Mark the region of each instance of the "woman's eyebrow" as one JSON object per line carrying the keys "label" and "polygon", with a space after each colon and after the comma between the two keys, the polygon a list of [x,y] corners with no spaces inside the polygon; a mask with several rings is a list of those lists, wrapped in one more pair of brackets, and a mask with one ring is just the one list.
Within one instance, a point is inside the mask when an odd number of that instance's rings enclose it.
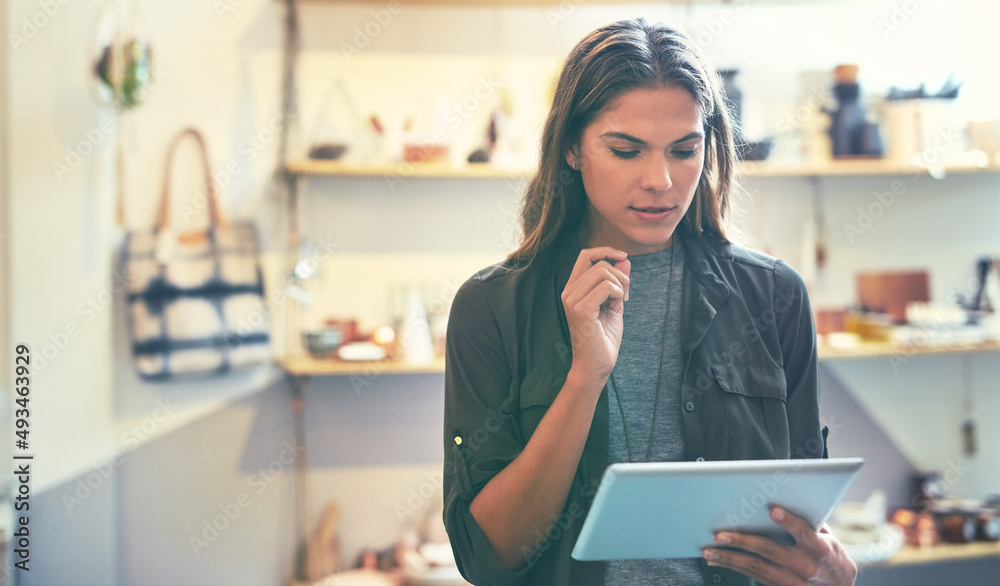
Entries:
{"label": "woman's eyebrow", "polygon": [[[647,145],[646,141],[623,132],[612,131],[599,135],[603,138],[616,138],[632,142],[638,145]],[[704,134],[699,131],[695,131],[670,143],[672,144],[676,144],[695,138],[704,138]]]}

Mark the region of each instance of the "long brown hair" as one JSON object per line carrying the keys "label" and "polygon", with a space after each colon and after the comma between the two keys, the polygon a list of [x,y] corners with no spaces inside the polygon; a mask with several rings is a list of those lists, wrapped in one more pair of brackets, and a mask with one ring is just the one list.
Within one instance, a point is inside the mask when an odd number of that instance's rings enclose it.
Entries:
{"label": "long brown hair", "polygon": [[520,211],[522,242],[507,258],[522,268],[566,231],[577,227],[588,204],[580,174],[569,167],[565,159],[566,151],[580,139],[585,128],[609,107],[616,98],[631,89],[675,86],[688,90],[703,113],[706,149],[703,169],[692,204],[681,223],[694,237],[706,232],[728,241],[723,223],[729,209],[736,158],[732,125],[723,97],[720,80],[708,60],[690,37],[663,23],[650,24],[641,18],[616,22],[590,33],[569,54],[558,80],[552,106],[543,130],[539,167],[526,189]]}

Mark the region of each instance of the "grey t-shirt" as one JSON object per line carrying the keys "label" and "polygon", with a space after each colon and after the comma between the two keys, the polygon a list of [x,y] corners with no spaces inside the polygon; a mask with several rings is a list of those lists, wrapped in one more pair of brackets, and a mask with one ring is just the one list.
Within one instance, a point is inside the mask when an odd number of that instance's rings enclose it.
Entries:
{"label": "grey t-shirt", "polygon": [[[657,380],[662,358],[661,387],[652,438],[651,461],[677,461],[685,458],[680,399],[680,382],[683,368],[680,344],[682,288],[685,256],[682,242],[676,238],[676,244],[662,251],[629,257],[631,262],[629,300],[624,307],[623,338],[617,362],[613,370],[613,382],[609,379],[609,456],[612,463],[629,461],[622,418],[623,409],[634,461],[644,461],[649,447]],[[604,584],[609,585],[702,585],[703,580],[699,558],[688,559],[607,561],[604,566]],[[671,254],[673,254],[673,281],[670,285]],[[665,322],[667,328],[665,341],[662,345]],[[619,408],[616,391],[621,400],[622,411]],[[665,319],[669,302],[669,318]]]}

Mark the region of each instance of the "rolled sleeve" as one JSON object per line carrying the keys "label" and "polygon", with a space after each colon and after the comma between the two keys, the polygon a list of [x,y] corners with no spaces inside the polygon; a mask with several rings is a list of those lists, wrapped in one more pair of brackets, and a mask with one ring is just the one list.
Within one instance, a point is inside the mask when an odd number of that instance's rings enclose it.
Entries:
{"label": "rolled sleeve", "polygon": [[806,285],[800,275],[787,264],[780,260],[775,263],[775,287],[774,310],[777,316],[783,366],[786,378],[788,418],[791,454],[792,458],[822,458],[825,451],[824,441],[820,430],[818,362],[815,327]]}
{"label": "rolled sleeve", "polygon": [[530,569],[530,563],[517,572],[506,571],[469,509],[470,503],[487,482],[506,467],[524,448],[512,418],[516,402],[516,395],[500,329],[488,302],[481,275],[477,274],[464,283],[455,295],[448,323],[446,353],[444,431],[444,521],[459,570],[468,581],[478,585],[515,585]]}

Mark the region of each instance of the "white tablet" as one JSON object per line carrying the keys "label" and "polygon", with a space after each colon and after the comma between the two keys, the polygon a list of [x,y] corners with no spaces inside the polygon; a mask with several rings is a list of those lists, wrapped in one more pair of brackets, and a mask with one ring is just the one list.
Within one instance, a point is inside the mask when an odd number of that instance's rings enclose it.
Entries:
{"label": "white tablet", "polygon": [[861,458],[768,460],[612,464],[606,469],[572,554],[577,560],[603,560],[701,557],[703,548],[714,545],[714,532],[728,530],[764,535],[787,544],[793,544],[791,536],[769,518],[769,505],[778,505],[803,518],[817,529],[826,521],[856,476],[863,463]]}

